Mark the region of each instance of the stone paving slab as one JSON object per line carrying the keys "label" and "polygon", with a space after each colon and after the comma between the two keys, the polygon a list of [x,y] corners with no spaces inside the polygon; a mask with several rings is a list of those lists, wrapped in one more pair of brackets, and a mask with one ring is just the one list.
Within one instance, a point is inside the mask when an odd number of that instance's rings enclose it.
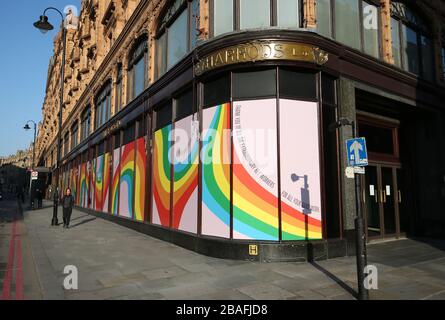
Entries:
{"label": "stone paving slab", "polygon": [[[25,213],[25,221],[31,241],[38,276],[42,285],[42,297],[46,299],[193,299],[321,299],[344,300],[353,299],[356,286],[355,257],[346,257],[312,263],[264,263],[218,259],[204,256],[124,227],[103,219],[95,218],[77,210],[73,211],[73,227],[67,230],[60,227],[50,227],[52,207]],[[379,271],[379,290],[371,291],[371,299],[445,299],[445,251],[441,246],[410,240],[399,240],[368,245],[368,263],[376,265]],[[79,289],[70,291],[63,289],[63,268],[67,265],[76,265],[79,271]]]}

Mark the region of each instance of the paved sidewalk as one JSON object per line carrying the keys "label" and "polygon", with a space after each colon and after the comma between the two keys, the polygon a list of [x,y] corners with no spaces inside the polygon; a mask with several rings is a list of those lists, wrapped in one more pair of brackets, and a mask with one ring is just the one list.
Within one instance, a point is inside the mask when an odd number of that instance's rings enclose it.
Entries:
{"label": "paved sidewalk", "polygon": [[22,213],[16,200],[11,198],[0,202],[0,294],[0,300],[42,299],[42,291],[36,271],[27,229],[24,223]]}
{"label": "paved sidewalk", "polygon": [[[67,230],[60,227],[50,227],[52,207],[25,213],[25,221],[36,266],[43,299],[354,299],[352,294],[356,287],[356,266],[354,257],[339,258],[315,263],[260,263],[225,260],[207,257],[145,235],[102,219],[74,210],[72,220],[72,228]],[[445,247],[443,241],[432,245],[414,240],[400,240],[368,245],[369,263],[377,266],[379,271],[379,290],[371,291],[371,299],[445,299]],[[66,265],[75,265],[79,272],[79,290],[65,291],[62,286],[64,277],[63,270]]]}

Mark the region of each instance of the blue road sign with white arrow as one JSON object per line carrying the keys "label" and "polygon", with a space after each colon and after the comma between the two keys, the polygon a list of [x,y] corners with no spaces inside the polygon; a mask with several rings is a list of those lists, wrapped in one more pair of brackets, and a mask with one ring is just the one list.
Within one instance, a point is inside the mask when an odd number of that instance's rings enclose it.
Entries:
{"label": "blue road sign with white arrow", "polygon": [[346,147],[348,162],[348,166],[355,167],[362,167],[368,165],[368,157],[366,145],[366,139],[362,137],[358,138],[346,140]]}

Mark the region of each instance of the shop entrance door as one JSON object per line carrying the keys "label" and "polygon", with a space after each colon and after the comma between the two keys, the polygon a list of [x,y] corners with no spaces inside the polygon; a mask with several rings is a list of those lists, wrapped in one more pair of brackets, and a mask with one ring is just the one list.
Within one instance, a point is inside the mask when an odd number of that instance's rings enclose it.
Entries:
{"label": "shop entrance door", "polygon": [[400,167],[377,164],[367,166],[365,175],[362,178],[362,204],[366,230],[367,239],[390,237],[400,237],[400,215],[404,213],[400,211],[402,201],[401,181],[398,177]]}

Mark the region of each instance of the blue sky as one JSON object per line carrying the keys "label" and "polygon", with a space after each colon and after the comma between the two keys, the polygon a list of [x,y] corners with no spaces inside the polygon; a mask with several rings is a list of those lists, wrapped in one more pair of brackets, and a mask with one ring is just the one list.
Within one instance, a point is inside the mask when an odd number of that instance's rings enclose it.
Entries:
{"label": "blue sky", "polygon": [[15,153],[19,149],[24,149],[28,147],[33,138],[33,132],[23,130],[24,124],[29,120],[40,121],[42,116],[41,110],[45,94],[46,77],[49,60],[53,51],[53,40],[61,22],[60,17],[55,11],[48,11],[49,21],[55,26],[54,30],[44,35],[33,27],[33,23],[38,20],[44,9],[50,6],[55,7],[62,11],[66,5],[74,5],[80,10],[80,0],[16,0],[12,1],[2,1],[2,16],[0,23],[0,157]]}

